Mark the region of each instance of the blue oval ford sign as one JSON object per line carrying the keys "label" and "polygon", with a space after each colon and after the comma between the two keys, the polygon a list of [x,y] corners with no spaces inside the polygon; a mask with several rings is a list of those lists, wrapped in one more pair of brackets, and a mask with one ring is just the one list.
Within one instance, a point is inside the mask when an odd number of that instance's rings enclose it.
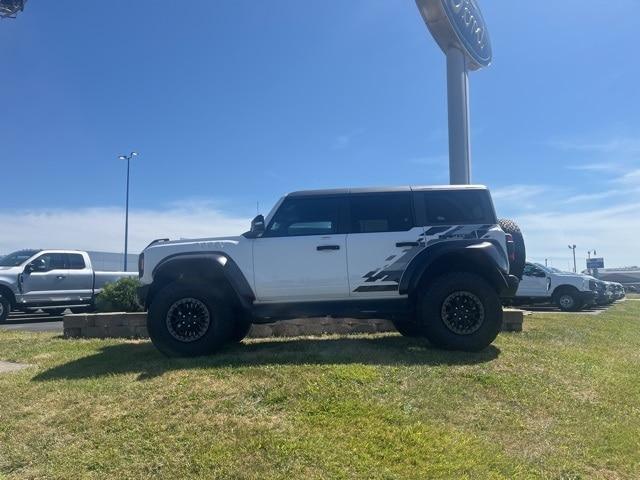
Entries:
{"label": "blue oval ford sign", "polygon": [[421,13],[431,32],[440,46],[446,52],[452,45],[463,49],[471,62],[470,67],[474,69],[488,66],[492,59],[492,50],[488,30],[481,12],[475,0],[416,0]]}

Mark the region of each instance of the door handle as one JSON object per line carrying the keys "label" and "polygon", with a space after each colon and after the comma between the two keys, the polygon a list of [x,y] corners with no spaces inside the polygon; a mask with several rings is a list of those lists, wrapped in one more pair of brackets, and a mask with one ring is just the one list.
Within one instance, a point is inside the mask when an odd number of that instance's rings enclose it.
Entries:
{"label": "door handle", "polygon": [[66,276],[60,275],[56,276],[56,279],[61,280],[65,278],[66,278]]}
{"label": "door handle", "polygon": [[396,247],[415,247],[419,246],[419,242],[398,242],[397,244],[396,242]]}
{"label": "door handle", "polygon": [[337,250],[341,249],[339,245],[321,245],[316,247],[318,251],[324,251]]}

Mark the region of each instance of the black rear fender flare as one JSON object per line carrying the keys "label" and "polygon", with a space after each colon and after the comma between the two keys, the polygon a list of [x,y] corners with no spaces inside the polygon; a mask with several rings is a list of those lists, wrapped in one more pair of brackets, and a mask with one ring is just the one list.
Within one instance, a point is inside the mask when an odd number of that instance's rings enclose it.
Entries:
{"label": "black rear fender flare", "polygon": [[255,299],[254,293],[244,275],[236,263],[228,256],[221,252],[198,252],[172,255],[162,260],[153,270],[153,282],[150,287],[149,293],[145,302],[147,307],[152,301],[155,294],[166,285],[173,282],[191,282],[199,284],[212,284],[219,288],[225,289],[234,295],[240,307],[248,309]]}
{"label": "black rear fender flare", "polygon": [[427,247],[414,258],[408,266],[401,279],[399,289],[401,295],[407,294],[412,295],[422,284],[444,273],[453,271],[470,272],[478,274],[490,283],[500,293],[504,291],[509,287],[507,278],[509,267],[508,259],[503,249],[495,242],[485,239],[472,239],[468,240],[460,240],[437,243]]}

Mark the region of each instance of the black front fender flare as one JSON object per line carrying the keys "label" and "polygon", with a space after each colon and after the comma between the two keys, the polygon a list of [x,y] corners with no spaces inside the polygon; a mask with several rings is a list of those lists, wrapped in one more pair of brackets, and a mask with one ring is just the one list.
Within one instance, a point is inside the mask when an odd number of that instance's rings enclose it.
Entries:
{"label": "black front fender flare", "polygon": [[256,298],[249,283],[235,261],[223,252],[207,252],[181,253],[169,256],[156,265],[152,273],[154,281],[140,295],[146,297],[143,304],[148,305],[156,283],[158,279],[167,278],[177,279],[187,277],[205,282],[214,279],[220,272],[236,294],[241,306],[248,308]]}

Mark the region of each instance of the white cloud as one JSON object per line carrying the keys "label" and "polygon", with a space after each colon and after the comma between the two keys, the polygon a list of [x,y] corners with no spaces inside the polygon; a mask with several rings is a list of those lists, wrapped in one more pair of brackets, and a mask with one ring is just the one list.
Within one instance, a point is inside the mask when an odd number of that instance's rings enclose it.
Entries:
{"label": "white cloud", "polygon": [[617,181],[623,184],[640,187],[640,169],[636,169],[625,174],[617,179]]}
{"label": "white cloud", "polygon": [[[122,208],[49,209],[16,211],[0,211],[0,223],[2,230],[0,237],[0,252],[6,253],[22,248],[74,248],[98,251],[123,252],[124,214]],[[129,220],[129,249],[131,253],[139,252],[153,239],[166,237],[175,238],[188,237],[192,238],[241,234],[249,228],[249,219],[234,217],[226,214],[207,203],[190,202],[184,205],[174,205],[162,210],[131,210]]]}
{"label": "white cloud", "polygon": [[640,154],[640,138],[630,137],[616,137],[600,142],[595,142],[590,140],[584,141],[557,141],[551,142],[551,145],[559,149],[588,152],[611,154],[618,154],[633,155]]}
{"label": "white cloud", "polygon": [[625,168],[620,165],[615,163],[586,163],[588,164],[575,165],[571,165],[566,168],[573,170],[593,172],[611,172],[613,173],[622,171]]}
{"label": "white cloud", "polygon": [[616,190],[611,190],[607,191],[594,193],[579,194],[571,196],[564,200],[564,203],[568,204],[575,203],[591,202],[604,199],[609,198],[623,194],[624,192]]}
{"label": "white cloud", "polygon": [[545,191],[546,187],[539,185],[511,185],[511,186],[494,189],[492,189],[492,197],[496,200],[512,199],[516,200],[529,199],[539,195]]}
{"label": "white cloud", "polygon": [[571,252],[566,246],[570,244],[577,244],[578,266],[580,270],[584,269],[587,250],[596,249],[600,255],[604,256],[607,266],[640,265],[640,252],[638,248],[638,238],[640,238],[640,201],[636,201],[607,208],[568,212],[543,211],[513,216],[523,230],[529,259],[560,258],[571,259]]}

